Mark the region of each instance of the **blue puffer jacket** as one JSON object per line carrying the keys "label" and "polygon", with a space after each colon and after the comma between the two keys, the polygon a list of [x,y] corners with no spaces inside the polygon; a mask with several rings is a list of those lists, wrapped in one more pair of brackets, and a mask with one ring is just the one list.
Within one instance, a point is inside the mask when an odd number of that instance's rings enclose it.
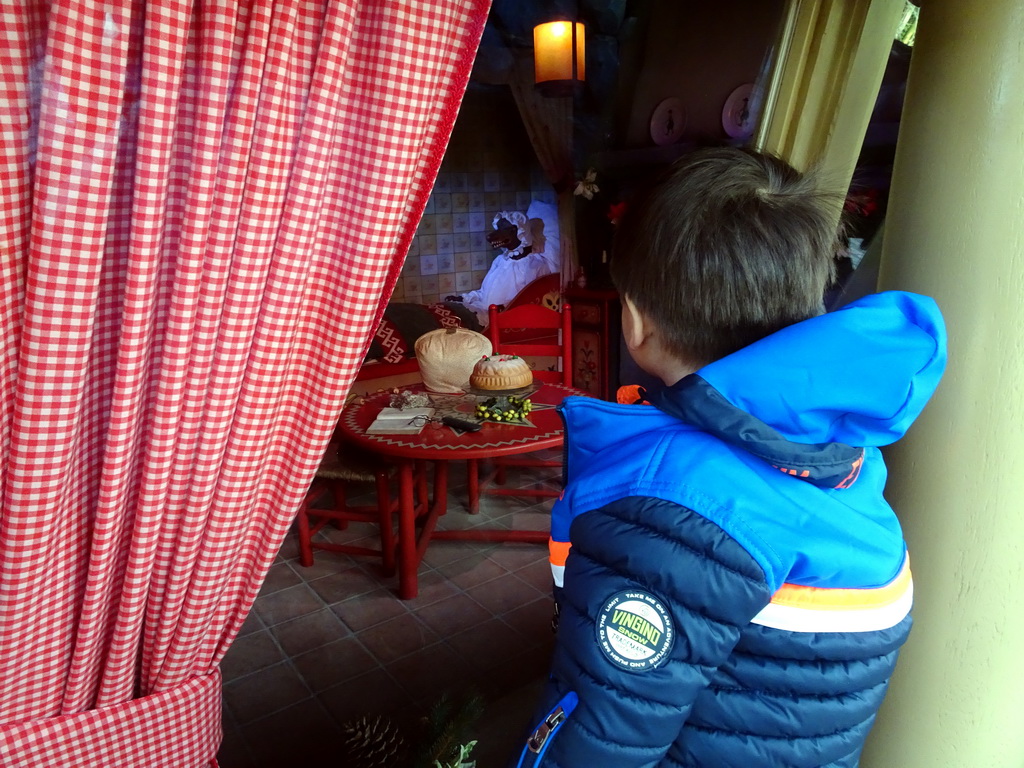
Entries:
{"label": "blue puffer jacket", "polygon": [[552,559],[561,616],[550,682],[519,766],[559,768],[855,766],[910,625],[911,579],[901,527],[882,495],[886,471],[878,448],[900,438],[931,397],[945,366],[945,331],[935,302],[912,294],[892,292],[867,297],[834,313],[796,324],[711,365],[650,397],[655,409],[572,397],[561,406],[567,429],[567,488],[552,517]]}

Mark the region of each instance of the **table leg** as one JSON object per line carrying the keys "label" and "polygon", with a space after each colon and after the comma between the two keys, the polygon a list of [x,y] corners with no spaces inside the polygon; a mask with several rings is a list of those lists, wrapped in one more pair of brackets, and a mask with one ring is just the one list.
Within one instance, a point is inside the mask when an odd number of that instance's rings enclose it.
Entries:
{"label": "table leg", "polygon": [[434,499],[423,512],[422,523],[416,546],[416,556],[417,562],[422,561],[430,542],[433,537],[438,517],[445,514],[447,510],[447,496],[448,462],[443,460],[434,462]]}
{"label": "table leg", "polygon": [[399,580],[399,596],[402,600],[415,598],[418,593],[418,575],[417,540],[415,526],[415,514],[414,461],[406,460],[400,463],[398,468],[399,482],[399,513],[398,538],[399,560],[398,564]]}
{"label": "table leg", "polygon": [[[399,467],[399,595],[402,600],[415,598],[418,593],[418,567],[430,542],[438,517],[446,512],[447,498],[448,461],[435,462],[434,497],[431,504],[427,498],[427,488],[425,476],[425,462],[409,460],[401,463]],[[421,512],[421,530],[418,536],[416,531],[417,511]]]}
{"label": "table leg", "polygon": [[427,460],[416,460],[415,467],[416,473],[418,500],[418,505],[422,511],[421,514],[426,514],[429,507],[429,492],[427,476]]}
{"label": "table leg", "polygon": [[447,486],[449,461],[437,461],[435,464],[435,484],[433,505],[434,503],[433,516],[435,517],[446,514],[447,508]]}
{"label": "table leg", "polygon": [[479,510],[479,461],[475,459],[467,460],[467,482],[468,510],[470,514],[477,514]]}

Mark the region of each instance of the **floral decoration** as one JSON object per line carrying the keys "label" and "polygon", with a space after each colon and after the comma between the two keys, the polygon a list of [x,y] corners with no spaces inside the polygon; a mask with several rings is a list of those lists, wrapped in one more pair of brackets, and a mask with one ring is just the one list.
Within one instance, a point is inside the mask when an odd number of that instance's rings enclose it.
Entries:
{"label": "floral decoration", "polygon": [[596,170],[592,168],[586,172],[584,179],[578,182],[574,191],[574,195],[578,196],[582,196],[588,200],[592,200],[593,198],[600,190],[596,182],[597,174]]}

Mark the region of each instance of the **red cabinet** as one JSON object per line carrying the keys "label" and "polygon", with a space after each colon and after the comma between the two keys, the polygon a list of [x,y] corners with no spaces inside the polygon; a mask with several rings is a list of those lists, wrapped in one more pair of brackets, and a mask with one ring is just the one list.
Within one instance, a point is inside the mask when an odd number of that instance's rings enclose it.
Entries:
{"label": "red cabinet", "polygon": [[621,311],[617,292],[612,289],[591,289],[571,287],[565,291],[565,299],[572,307],[573,386],[602,399],[614,401],[619,382],[619,346]]}

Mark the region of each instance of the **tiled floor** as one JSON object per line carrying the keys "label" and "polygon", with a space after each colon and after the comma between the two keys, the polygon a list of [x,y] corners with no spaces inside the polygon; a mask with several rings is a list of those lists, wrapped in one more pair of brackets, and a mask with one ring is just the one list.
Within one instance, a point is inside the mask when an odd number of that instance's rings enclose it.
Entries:
{"label": "tiled floor", "polygon": [[[295,533],[288,536],[241,633],[224,660],[224,742],[218,759],[224,768],[341,766],[338,744],[342,724],[362,715],[389,714],[406,729],[423,716],[442,693],[479,692],[487,704],[472,736],[480,741],[473,755],[479,768],[501,768],[528,723],[536,690],[545,674],[552,644],[550,578],[544,545],[432,541],[421,566],[419,597],[403,602],[395,595],[396,579],[383,577],[375,560],[317,551],[315,565],[305,569],[298,563]],[[484,496],[478,517],[465,512],[464,474],[453,465],[448,514],[441,519],[438,528],[485,526],[548,529],[550,500]],[[372,528],[352,525],[347,532],[333,531],[331,535],[350,539],[374,533]],[[554,478],[547,478],[545,487],[554,487]]]}

